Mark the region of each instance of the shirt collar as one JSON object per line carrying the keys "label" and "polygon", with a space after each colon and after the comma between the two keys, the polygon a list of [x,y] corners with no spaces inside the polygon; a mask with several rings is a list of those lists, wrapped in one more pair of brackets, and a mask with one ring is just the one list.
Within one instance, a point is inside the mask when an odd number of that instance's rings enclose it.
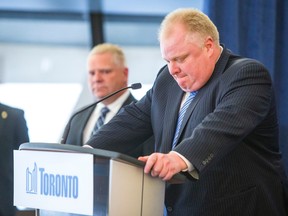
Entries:
{"label": "shirt collar", "polygon": [[[126,90],[128,91],[123,92],[125,93],[123,94],[119,97],[113,102],[107,106],[111,112],[117,113],[119,109],[120,109],[122,105],[129,96],[130,92],[131,91]],[[102,102],[100,103],[99,103],[98,107],[100,108],[98,109],[102,109],[105,105]]]}

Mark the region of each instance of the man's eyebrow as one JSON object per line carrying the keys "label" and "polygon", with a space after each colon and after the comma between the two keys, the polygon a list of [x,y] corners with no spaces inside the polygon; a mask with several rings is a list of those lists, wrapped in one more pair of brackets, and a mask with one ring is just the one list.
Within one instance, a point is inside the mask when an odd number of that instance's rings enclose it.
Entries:
{"label": "man's eyebrow", "polygon": [[178,56],[173,58],[172,60],[175,61],[179,60],[183,60],[188,57],[189,54],[188,53],[186,54],[180,55]]}

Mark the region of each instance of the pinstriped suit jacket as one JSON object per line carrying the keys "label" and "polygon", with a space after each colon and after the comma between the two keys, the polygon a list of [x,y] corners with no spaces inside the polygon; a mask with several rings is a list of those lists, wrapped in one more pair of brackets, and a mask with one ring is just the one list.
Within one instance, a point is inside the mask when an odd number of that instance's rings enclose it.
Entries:
{"label": "pinstriped suit jacket", "polygon": [[[242,58],[234,55],[228,50],[224,49],[217,63],[212,76],[205,86],[201,88],[185,114],[176,151],[186,157],[194,166],[199,174],[199,180],[190,180],[183,184],[167,184],[165,196],[165,203],[169,216],[215,216],[280,215],[285,215],[284,192],[284,184],[287,180],[285,176],[278,144],[278,123],[271,79],[267,70],[264,66],[255,60]],[[178,112],[183,93],[170,74],[167,67],[163,67],[159,73],[152,88],[138,103],[128,106],[115,118],[107,124],[87,143],[93,147],[122,152],[153,134],[155,138],[155,151],[166,153],[170,151],[176,124]]]}

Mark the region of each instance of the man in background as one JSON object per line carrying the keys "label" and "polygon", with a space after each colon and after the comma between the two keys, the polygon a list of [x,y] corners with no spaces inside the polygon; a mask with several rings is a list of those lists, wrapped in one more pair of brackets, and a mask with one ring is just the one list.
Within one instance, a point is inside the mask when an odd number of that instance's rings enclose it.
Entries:
{"label": "man in background", "polygon": [[13,204],[13,150],[18,150],[21,143],[29,142],[28,130],[24,116],[24,111],[20,109],[11,107],[0,103],[0,155],[1,153],[0,160],[0,215],[7,216],[12,216],[16,215],[16,208]]}
{"label": "man in background", "polygon": [[[100,100],[110,94],[128,86],[128,75],[129,71],[126,62],[125,56],[123,50],[117,45],[106,43],[95,46],[89,53],[87,61],[88,81],[89,86],[96,100]],[[71,119],[70,129],[67,138],[66,143],[69,144],[81,146],[88,141],[93,134],[104,124],[108,122],[119,112],[122,107],[131,103],[136,102],[136,100],[129,90],[124,90],[79,113]],[[137,157],[143,154],[141,146],[125,153],[131,156]],[[152,151],[153,146],[146,143],[145,146],[146,151]],[[152,142],[151,138],[150,142]]]}

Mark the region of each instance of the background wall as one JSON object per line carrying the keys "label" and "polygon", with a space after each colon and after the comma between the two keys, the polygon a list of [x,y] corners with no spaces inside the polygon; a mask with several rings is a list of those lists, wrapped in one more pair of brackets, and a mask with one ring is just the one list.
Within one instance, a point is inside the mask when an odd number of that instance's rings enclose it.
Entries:
{"label": "background wall", "polygon": [[100,42],[108,42],[120,45],[124,50],[129,68],[129,84],[138,82],[142,83],[143,88],[132,92],[139,100],[150,87],[159,69],[163,66],[164,62],[161,57],[157,39],[157,32],[161,21],[167,13],[179,7],[195,7],[201,9],[203,5],[203,0],[183,0],[179,1],[171,0],[148,0],[144,1],[138,0],[43,0],[25,0],[24,4],[22,0],[0,0],[0,102],[24,109],[31,142],[58,142],[70,115],[77,109],[92,102],[93,99],[87,85],[86,57],[91,47]]}

